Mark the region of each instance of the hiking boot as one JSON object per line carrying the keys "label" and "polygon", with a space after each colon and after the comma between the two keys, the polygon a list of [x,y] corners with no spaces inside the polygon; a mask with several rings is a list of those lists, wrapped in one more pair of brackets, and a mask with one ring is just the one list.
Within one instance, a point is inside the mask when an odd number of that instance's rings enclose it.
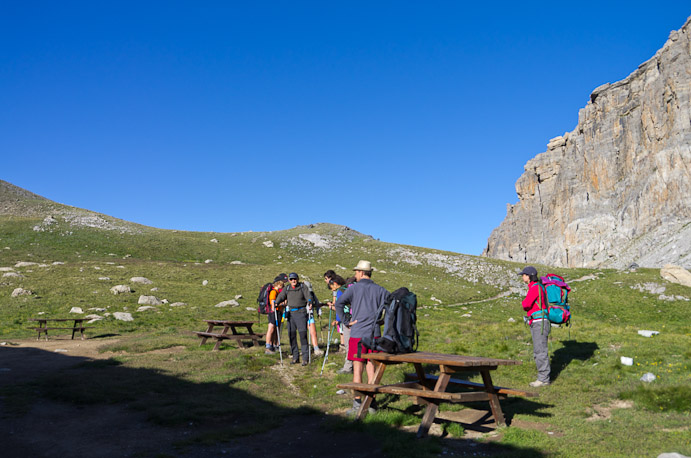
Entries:
{"label": "hiking boot", "polygon": [[320,356],[324,354],[324,352],[318,347],[314,347],[313,352],[314,355],[316,356]]}
{"label": "hiking boot", "polygon": [[338,374],[351,374],[353,373],[353,369],[352,368],[348,369],[344,367],[337,371]]}
{"label": "hiking boot", "polygon": [[532,382],[531,382],[528,384],[532,387],[538,387],[549,386],[550,384],[550,382],[544,382],[537,380]]}
{"label": "hiking boot", "polygon": [[[346,416],[351,417],[355,417],[357,414],[359,410],[361,405],[361,401],[356,399],[354,399],[352,408],[347,410],[346,412]],[[368,409],[368,414],[374,414],[377,412],[376,408],[371,406],[375,406],[375,402],[373,401],[371,405]]]}
{"label": "hiking boot", "polygon": [[292,359],[290,363],[291,364],[297,364],[299,363],[299,359]]}
{"label": "hiking boot", "polygon": [[266,355],[270,355],[275,354],[275,351],[268,347],[266,347],[265,352]]}
{"label": "hiking boot", "polygon": [[308,361],[303,361],[301,365],[303,366],[307,366],[308,365]]}

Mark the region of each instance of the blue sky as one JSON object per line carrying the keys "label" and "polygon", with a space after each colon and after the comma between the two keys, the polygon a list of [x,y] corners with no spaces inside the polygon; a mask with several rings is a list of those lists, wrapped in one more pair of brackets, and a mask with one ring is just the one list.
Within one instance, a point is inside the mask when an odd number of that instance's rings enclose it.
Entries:
{"label": "blue sky", "polygon": [[514,186],[527,160],[544,151],[549,139],[574,129],[594,87],[623,79],[663,46],[671,30],[679,29],[691,13],[689,2],[500,2],[468,4],[456,1],[424,2],[34,2],[3,2],[0,18],[0,178],[58,202],[161,228],[221,232],[278,230],[316,222],[340,223],[385,241],[480,255],[492,230],[505,218],[506,204],[518,202]]}

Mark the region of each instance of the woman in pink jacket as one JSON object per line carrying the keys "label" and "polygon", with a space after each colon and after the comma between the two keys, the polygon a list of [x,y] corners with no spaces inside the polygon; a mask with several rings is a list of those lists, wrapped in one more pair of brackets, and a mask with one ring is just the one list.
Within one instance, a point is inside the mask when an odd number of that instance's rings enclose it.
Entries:
{"label": "woman in pink jacket", "polygon": [[544,287],[540,283],[538,277],[537,270],[531,266],[527,266],[519,273],[522,277],[523,281],[528,285],[528,291],[525,298],[522,302],[522,306],[527,315],[527,321],[530,328],[533,342],[534,358],[536,363],[538,375],[536,380],[530,383],[530,386],[537,387],[546,386],[550,384],[550,366],[548,350],[548,337],[550,332],[551,326],[547,317],[548,307],[547,299]]}

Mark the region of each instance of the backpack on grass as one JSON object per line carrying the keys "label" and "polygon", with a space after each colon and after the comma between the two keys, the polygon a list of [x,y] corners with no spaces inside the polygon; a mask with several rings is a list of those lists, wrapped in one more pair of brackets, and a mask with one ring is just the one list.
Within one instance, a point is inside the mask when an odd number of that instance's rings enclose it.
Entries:
{"label": "backpack on grass", "polygon": [[375,326],[383,324],[380,316],[384,315],[382,337],[374,339],[374,328],[371,336],[361,339],[358,350],[358,358],[363,346],[367,348],[393,354],[415,352],[418,346],[419,334],[416,326],[417,316],[416,312],[417,304],[416,295],[403,287],[392,293],[389,298],[377,311],[378,320]]}

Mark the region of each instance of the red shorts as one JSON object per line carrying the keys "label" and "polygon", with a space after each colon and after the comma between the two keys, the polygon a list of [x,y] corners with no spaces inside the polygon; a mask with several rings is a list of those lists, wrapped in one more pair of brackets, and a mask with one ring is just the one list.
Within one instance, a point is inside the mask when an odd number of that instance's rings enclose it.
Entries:
{"label": "red shorts", "polygon": [[[350,337],[348,344],[348,354],[347,359],[353,361],[363,362],[367,362],[367,359],[363,358],[357,358],[358,352],[358,345],[362,338],[354,338]],[[369,349],[363,346],[362,349],[361,354],[374,353],[378,353],[381,351]]]}

